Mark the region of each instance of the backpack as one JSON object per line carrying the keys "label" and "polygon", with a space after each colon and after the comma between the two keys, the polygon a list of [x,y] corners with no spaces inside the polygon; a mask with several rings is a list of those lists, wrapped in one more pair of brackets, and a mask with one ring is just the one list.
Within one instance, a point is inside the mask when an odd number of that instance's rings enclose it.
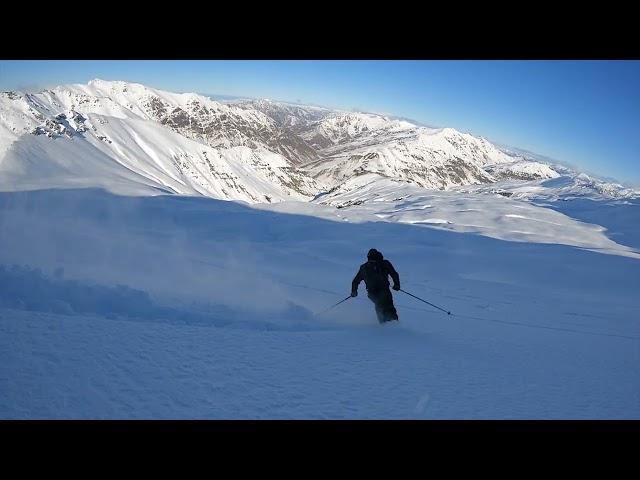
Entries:
{"label": "backpack", "polygon": [[371,260],[363,265],[363,272],[365,283],[367,290],[376,290],[389,287],[389,286],[387,269],[382,261],[375,261]]}

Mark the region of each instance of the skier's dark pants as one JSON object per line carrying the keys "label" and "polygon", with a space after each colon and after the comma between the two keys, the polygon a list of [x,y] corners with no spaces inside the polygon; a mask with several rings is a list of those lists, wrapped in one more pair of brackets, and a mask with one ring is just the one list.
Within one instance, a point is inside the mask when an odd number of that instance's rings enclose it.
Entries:
{"label": "skier's dark pants", "polygon": [[393,298],[391,292],[387,287],[382,289],[368,291],[368,298],[374,303],[377,316],[380,323],[392,320],[398,320],[398,315],[393,303]]}

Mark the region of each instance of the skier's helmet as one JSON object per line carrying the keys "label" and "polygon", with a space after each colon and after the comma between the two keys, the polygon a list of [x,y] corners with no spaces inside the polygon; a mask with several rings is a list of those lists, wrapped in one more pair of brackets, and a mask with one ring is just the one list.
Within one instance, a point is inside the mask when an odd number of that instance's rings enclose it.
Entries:
{"label": "skier's helmet", "polygon": [[368,251],[368,252],[367,256],[368,260],[381,260],[383,259],[383,255],[377,250],[373,248]]}

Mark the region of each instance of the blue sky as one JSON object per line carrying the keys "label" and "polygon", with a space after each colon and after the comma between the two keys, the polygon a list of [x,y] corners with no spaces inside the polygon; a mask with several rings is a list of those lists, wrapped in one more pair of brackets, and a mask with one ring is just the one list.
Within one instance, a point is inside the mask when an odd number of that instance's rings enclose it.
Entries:
{"label": "blue sky", "polygon": [[485,137],[492,141],[525,149],[572,164],[586,171],[617,178],[636,185],[640,184],[640,61],[0,61],[0,90],[39,89],[65,83],[84,83],[93,78],[139,82],[157,88],[169,90],[268,98],[390,114],[411,118],[429,125],[446,126]]}

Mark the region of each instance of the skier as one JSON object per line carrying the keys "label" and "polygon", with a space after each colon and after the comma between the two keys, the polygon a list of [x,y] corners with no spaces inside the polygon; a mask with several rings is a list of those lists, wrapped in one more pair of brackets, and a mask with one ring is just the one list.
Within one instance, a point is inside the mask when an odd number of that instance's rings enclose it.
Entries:
{"label": "skier", "polygon": [[397,312],[394,306],[392,294],[389,289],[388,275],[393,279],[394,284],[392,288],[396,291],[400,289],[400,283],[399,276],[392,265],[388,260],[384,260],[382,253],[374,249],[370,249],[367,255],[368,261],[360,266],[359,270],[352,282],[352,287],[351,296],[356,297],[359,284],[364,280],[369,299],[374,303],[378,321],[382,323],[392,320],[398,320]]}

